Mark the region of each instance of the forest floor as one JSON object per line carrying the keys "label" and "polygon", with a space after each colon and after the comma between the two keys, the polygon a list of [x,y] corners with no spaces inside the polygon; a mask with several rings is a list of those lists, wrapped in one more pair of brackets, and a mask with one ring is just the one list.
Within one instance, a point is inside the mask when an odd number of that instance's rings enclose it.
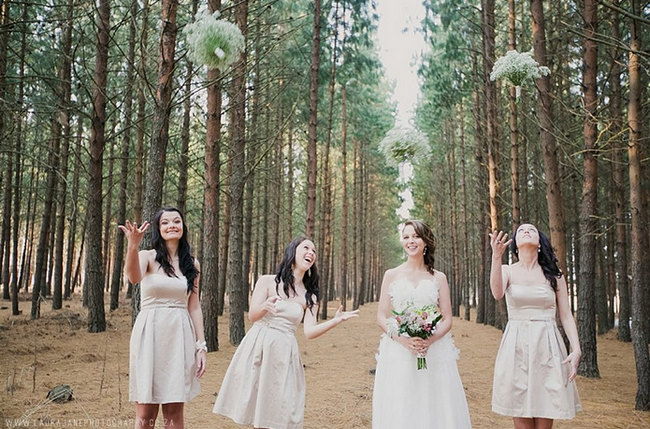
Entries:
{"label": "forest floor", "polygon": [[[0,427],[134,427],[134,405],[128,402],[129,341],[132,314],[127,300],[123,300],[118,310],[107,314],[107,331],[98,335],[86,332],[86,310],[81,307],[79,296],[64,302],[64,310],[52,311],[50,300],[42,304],[41,319],[29,321],[30,303],[27,296],[20,303],[21,315],[12,317],[10,302],[0,302],[0,375],[6,384],[0,399]],[[362,306],[360,317],[347,322],[319,339],[306,341],[300,329],[297,335],[305,368],[307,388],[305,429],[336,428],[371,428],[373,376],[370,371],[375,365],[375,355],[380,332],[375,324],[376,302]],[[632,344],[618,342],[614,331],[598,338],[598,361],[601,379],[577,378],[577,384],[584,410],[572,421],[556,421],[555,428],[650,428],[650,412],[635,411],[636,376]],[[490,409],[493,366],[501,335],[498,329],[454,318],[452,331],[456,346],[460,349],[459,370],[466,392],[473,428],[512,428],[511,419],[494,414]],[[227,315],[220,318],[219,351],[208,354],[207,372],[201,381],[202,393],[185,408],[186,427],[191,428],[240,428],[226,418],[212,414],[214,400],[235,348],[228,343]],[[47,392],[59,383],[72,386],[74,401],[54,404],[46,399]],[[332,304],[328,313],[333,315],[336,309]]]}

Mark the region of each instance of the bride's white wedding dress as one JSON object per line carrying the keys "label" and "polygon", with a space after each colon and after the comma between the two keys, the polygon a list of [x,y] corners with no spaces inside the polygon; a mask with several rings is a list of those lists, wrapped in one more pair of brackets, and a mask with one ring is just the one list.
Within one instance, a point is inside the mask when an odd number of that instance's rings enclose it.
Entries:
{"label": "bride's white wedding dress", "polygon": [[[377,355],[377,363],[373,396],[373,429],[463,429],[471,427],[468,408],[464,391],[457,367],[458,352],[449,333],[431,345],[426,356],[427,369],[417,370],[417,358],[396,341],[392,340],[384,333],[381,338]],[[395,281],[388,288],[394,310],[400,313],[410,302],[417,307],[431,304],[438,305],[438,296],[439,286],[435,277],[415,283],[402,279]]]}

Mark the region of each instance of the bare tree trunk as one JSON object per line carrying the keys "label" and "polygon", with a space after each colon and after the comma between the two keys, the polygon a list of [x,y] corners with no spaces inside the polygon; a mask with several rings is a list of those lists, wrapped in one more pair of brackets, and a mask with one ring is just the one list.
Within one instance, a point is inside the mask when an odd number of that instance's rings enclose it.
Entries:
{"label": "bare tree trunk", "polygon": [[[228,251],[228,279],[227,288],[229,296],[230,310],[229,314],[230,340],[231,344],[238,345],[244,336],[245,332],[243,316],[242,275],[243,206],[243,194],[245,182],[245,158],[246,140],[245,135],[246,113],[246,53],[244,50],[233,66],[231,121],[233,130],[230,154],[232,169],[229,182],[230,228]],[[235,7],[235,20],[243,35],[246,35],[248,8],[248,0],[241,0]]]}
{"label": "bare tree trunk", "polygon": [[[135,65],[136,23],[136,18],[139,6],[137,2],[132,2],[129,20],[129,30],[126,84],[125,90],[123,135],[121,156],[119,192],[118,203],[117,223],[123,225],[126,220],[126,207],[128,176],[129,155],[131,144],[132,113],[133,99],[133,84],[135,72]],[[110,311],[116,310],[119,306],[119,292],[121,288],[123,280],[124,244],[124,234],[118,233],[116,237],[115,251],[114,258],[110,291],[111,289]]]}
{"label": "bare tree trunk", "polygon": [[[115,145],[113,141],[111,141],[109,150],[108,163],[108,171],[107,175],[108,179],[107,187],[108,191],[105,196],[105,206],[103,238],[103,271],[104,287],[106,292],[109,292],[110,274],[110,267],[111,249],[110,245],[112,241],[111,238],[112,232],[110,227],[112,216],[113,178],[115,156],[114,158]],[[116,125],[114,118],[112,121],[111,131],[109,135],[115,135]]]}
{"label": "bare tree trunk", "polygon": [[313,30],[312,49],[310,73],[310,98],[309,117],[308,140],[308,151],[307,168],[308,172],[307,189],[307,203],[305,233],[307,237],[313,238],[315,230],[316,196],[317,166],[317,121],[318,99],[318,75],[320,60],[319,56],[320,48],[321,12],[321,0],[314,0]]}
{"label": "bare tree trunk", "polygon": [[[518,166],[519,162],[519,136],[516,97],[516,90],[513,86],[509,86],[509,120],[510,142],[511,146],[510,153],[510,168],[512,216],[512,231],[516,230],[520,223],[521,219],[519,196],[519,170]],[[515,24],[516,20],[515,5],[515,0],[508,0],[509,12],[509,50],[516,50],[516,28]]]}
{"label": "bare tree trunk", "polygon": [[[341,89],[342,107],[342,120],[341,141],[342,163],[341,161],[342,175],[342,205],[341,228],[341,275],[340,279],[342,296],[348,296],[348,245],[347,241],[348,229],[348,208],[347,163],[347,102],[346,85],[344,84]],[[357,294],[353,294],[353,310],[359,309],[359,298]]]}
{"label": "bare tree trunk", "polygon": [[458,122],[459,120],[459,136],[461,156],[461,190],[463,202],[462,211],[463,250],[462,285],[464,292],[463,298],[464,312],[464,319],[470,321],[470,296],[471,292],[470,287],[470,271],[469,240],[468,199],[467,192],[466,169],[465,136],[464,129],[464,114],[462,97],[459,103]]}
{"label": "bare tree trunk", "polygon": [[[647,248],[647,244],[643,224],[645,217],[643,199],[640,136],[640,131],[642,115],[640,101],[641,90],[640,66],[637,52],[641,52],[641,44],[637,20],[631,19],[629,63],[628,62],[629,80],[628,125],[630,131],[628,143],[628,160],[630,192],[631,232],[632,241],[631,246],[631,262],[630,266],[632,299],[631,318],[631,336],[634,350],[638,388],[636,394],[635,409],[645,411],[650,410],[650,360],[643,322],[647,309],[644,305],[644,290],[646,286],[646,272],[642,266]],[[632,0],[632,13],[638,16],[639,8],[638,0]]]}
{"label": "bare tree trunk", "polygon": [[[208,70],[207,79],[209,83],[206,89],[207,93],[206,139],[204,160],[205,166],[205,177],[203,211],[203,255],[201,263],[201,285],[202,292],[201,303],[204,320],[204,327],[206,343],[209,351],[215,351],[219,349],[218,335],[219,293],[219,246],[220,242],[219,231],[220,212],[219,207],[219,189],[221,138],[221,110],[222,98],[220,76],[219,70]],[[210,13],[221,9],[221,0],[211,0],[208,4]]]}
{"label": "bare tree trunk", "polygon": [[596,0],[584,0],[583,17],[585,21],[585,30],[583,64],[583,84],[584,92],[583,101],[585,112],[584,127],[583,131],[584,137],[584,177],[582,195],[582,205],[580,217],[581,232],[580,241],[580,272],[578,278],[578,330],[581,347],[583,353],[578,372],[585,377],[599,377],[597,361],[595,306],[596,235],[598,231],[596,219],[597,213],[597,184],[598,174],[596,154],[597,126],[596,110],[597,106],[597,46],[594,39],[597,29]]}
{"label": "bare tree trunk", "polygon": [[177,32],[176,16],[177,12],[177,0],[163,0],[161,7],[162,11],[162,27],[160,43],[160,54],[158,66],[158,83],[156,93],[156,102],[153,121],[152,137],[147,168],[146,186],[143,213],[143,219],[149,220],[154,213],[161,207],[164,172],[166,165],[166,151],[169,138],[169,119],[171,107],[171,99],[173,83],[173,73],[175,66],[175,44]]}
{"label": "bare tree trunk", "polygon": [[[630,294],[628,278],[626,216],[626,202],[625,167],[621,158],[621,152],[625,149],[622,137],[618,137],[622,130],[622,101],[620,76],[622,59],[620,50],[616,47],[612,47],[609,79],[612,93],[610,107],[612,121],[611,132],[614,139],[614,146],[612,152],[613,183],[615,199],[616,256],[615,261],[618,274],[618,287],[620,302],[618,318],[618,339],[625,342],[631,342],[630,325]],[[612,38],[617,41],[621,39],[619,25],[619,14],[614,9],[611,13]],[[619,0],[611,0],[614,5],[618,4]]]}
{"label": "bare tree trunk", "polygon": [[[20,288],[18,265],[18,238],[20,224],[19,219],[22,192],[21,188],[22,176],[21,160],[22,156],[22,136],[24,101],[24,86],[25,62],[27,30],[27,21],[28,3],[23,4],[22,21],[22,31],[21,44],[19,58],[19,74],[17,106],[15,120],[16,132],[15,159],[14,157],[15,173],[14,171],[13,211],[16,215],[17,219],[13,224],[12,237],[12,254],[13,254],[11,282],[10,286],[12,303],[12,314],[16,315],[20,314],[18,302],[18,292]],[[27,212],[26,224],[29,224],[29,209]],[[4,66],[0,66],[0,70],[4,70]],[[24,237],[26,243],[27,237],[27,233]],[[8,8],[8,4],[5,0],[6,8]],[[2,131],[2,126],[0,126],[0,134]]]}
{"label": "bare tree trunk", "polygon": [[[320,286],[322,292],[321,299],[321,319],[326,320],[328,316],[327,312],[328,302],[328,289],[331,283],[330,279],[331,275],[329,268],[330,263],[329,257],[331,242],[332,196],[330,166],[330,154],[335,91],[338,38],[339,12],[339,1],[335,0],[333,43],[330,74],[329,89],[329,100],[327,124],[327,138],[325,146],[323,165],[323,200],[321,204],[321,209],[322,234],[319,240],[322,244],[322,250],[323,255],[320,275],[321,279]],[[345,310],[346,307],[346,300],[344,295],[341,302]]]}
{"label": "bare tree trunk", "polygon": [[[7,89],[7,55],[9,43],[10,27],[10,1],[0,0],[0,28],[4,29],[0,33],[0,152],[6,153],[7,163],[3,173],[4,177],[0,186],[0,191],[4,191],[2,224],[0,230],[0,280],[3,286],[3,299],[10,300],[9,279],[9,273],[11,225],[11,206],[13,193],[11,185],[13,165],[12,150],[8,131],[5,127],[5,114],[10,111],[8,104]],[[14,138],[17,143],[22,137],[18,135]],[[15,223],[20,219],[17,212]]]}
{"label": "bare tree trunk", "polygon": [[26,210],[27,216],[24,235],[26,237],[23,249],[21,261],[20,277],[18,285],[19,291],[23,284],[26,294],[28,291],[29,283],[31,275],[31,268],[32,252],[34,235],[36,211],[36,204],[32,204],[35,198],[34,194],[34,190],[36,178],[36,167],[32,166],[30,177],[29,186],[27,208]]}
{"label": "bare tree trunk", "polygon": [[[191,109],[192,80],[193,70],[193,64],[188,58],[186,64],[185,86],[183,106],[183,118],[180,137],[181,141],[180,159],[179,166],[178,193],[176,207],[184,213],[186,212],[186,206],[187,198],[189,155],[190,127]],[[191,16],[195,16],[198,8],[198,0],[192,0],[192,12]]]}
{"label": "bare tree trunk", "polygon": [[[566,253],[566,233],[565,218],[561,187],[561,182],[555,137],[552,131],[554,124],[550,78],[546,75],[537,80],[537,87],[539,93],[537,111],[540,124],[540,132],[543,149],[544,172],[546,185],[546,197],[549,215],[550,238],[558,260],[560,268],[563,273],[567,273]],[[539,65],[547,65],[546,39],[544,23],[543,0],[531,0],[532,31],[533,35],[534,56]]]}
{"label": "bare tree trunk", "polygon": [[54,279],[52,309],[62,309],[63,287],[63,260],[65,227],[67,223],[66,214],[67,181],[68,169],[68,160],[70,141],[70,134],[71,66],[71,58],[69,54],[72,50],[72,31],[74,7],[74,0],[69,0],[63,35],[63,53],[60,74],[60,94],[62,103],[60,107],[59,116],[62,127],[62,145],[60,161],[60,171],[61,179],[58,184],[58,205],[55,248]]}
{"label": "bare tree trunk", "polygon": [[[480,234],[480,253],[478,271],[478,284],[477,323],[488,324],[488,315],[490,306],[491,296],[488,285],[484,278],[486,271],[487,252],[486,233],[487,226],[484,222],[483,214],[486,212],[485,202],[481,195],[483,195],[487,186],[485,175],[484,160],[483,158],[484,136],[482,124],[481,106],[480,97],[478,91],[474,91],[473,95],[474,107],[473,111],[475,132],[474,132],[476,147],[475,155],[476,163],[476,169],[478,173],[476,195],[478,196],[479,206],[477,221],[477,229]],[[478,76],[476,61],[473,61],[474,75]]]}
{"label": "bare tree trunk", "polygon": [[92,125],[91,129],[88,198],[88,204],[86,221],[87,233],[87,238],[84,286],[88,292],[88,331],[93,333],[106,331],[102,269],[102,174],[103,154],[105,143],[106,104],[106,93],[108,70],[108,57],[110,22],[110,0],[100,0],[99,5],[97,53],[94,77]]}
{"label": "bare tree trunk", "polygon": [[56,171],[58,167],[58,155],[60,143],[60,124],[52,117],[51,124],[51,138],[49,150],[46,194],[43,209],[39,239],[36,257],[32,295],[31,319],[36,319],[40,317],[40,302],[46,295],[46,276],[49,248],[49,238],[52,219],[52,215],[54,200],[54,195],[56,188]]}
{"label": "bare tree trunk", "polygon": [[72,271],[75,253],[77,221],[78,217],[78,198],[80,175],[80,165],[81,149],[82,143],[81,139],[83,132],[83,119],[80,115],[77,119],[77,126],[74,161],[74,169],[72,183],[71,205],[73,209],[71,214],[69,230],[68,234],[66,263],[64,291],[63,298],[66,300],[70,299],[73,288],[72,281]]}

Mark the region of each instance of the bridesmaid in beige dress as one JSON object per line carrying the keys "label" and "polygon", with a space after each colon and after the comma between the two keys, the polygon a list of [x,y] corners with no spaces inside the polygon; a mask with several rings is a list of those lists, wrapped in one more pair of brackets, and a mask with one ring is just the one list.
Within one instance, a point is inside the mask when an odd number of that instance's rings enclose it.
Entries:
{"label": "bridesmaid in beige dress", "polygon": [[[566,281],[558,267],[556,258],[548,238],[533,225],[523,224],[518,227],[512,240],[507,240],[507,235],[502,232],[490,234],[492,253],[490,281],[492,295],[498,300],[506,296],[509,320],[505,329],[495,363],[492,402],[492,412],[513,417],[515,429],[552,429],[553,419],[572,419],[581,408],[575,383],[581,352],[576,326],[568,302]],[[511,265],[501,265],[502,257],[508,244],[519,261]],[[572,352],[568,355],[556,322],[556,311],[569,340]]]}
{"label": "bridesmaid in beige dress", "polygon": [[125,269],[127,276],[132,283],[141,283],[141,309],[133,326],[130,343],[129,400],[136,403],[136,428],[154,427],[161,405],[165,427],[178,429],[184,426],[183,410],[185,404],[200,392],[199,379],[205,371],[207,350],[204,337],[203,320],[198,294],[199,264],[191,255],[187,238],[188,232],[180,211],[174,208],[162,208],[152,219],[152,250],[137,251],[149,224],[145,222],[139,227],[129,221],[119,227],[125,234],[128,242]]}
{"label": "bridesmaid in beige dress", "polygon": [[305,336],[309,339],[317,338],[344,321],[358,316],[358,311],[346,312],[339,308],[334,318],[317,324],[319,291],[317,270],[315,264],[316,251],[313,242],[309,239],[302,237],[292,241],[285,250],[284,257],[277,270],[275,275],[263,275],[257,282],[251,299],[248,317],[254,323],[246,334],[233,357],[220,388],[214,407],[213,412],[230,418],[237,423],[261,428],[280,429],[303,429],[305,398],[305,386],[304,373],[297,342],[294,333],[303,320]]}

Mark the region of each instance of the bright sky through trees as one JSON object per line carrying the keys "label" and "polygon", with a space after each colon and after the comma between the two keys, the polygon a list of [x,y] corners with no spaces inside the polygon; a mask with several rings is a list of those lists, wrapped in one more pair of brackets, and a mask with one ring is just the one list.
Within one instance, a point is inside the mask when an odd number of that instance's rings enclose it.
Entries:
{"label": "bright sky through trees", "polygon": [[[378,30],[378,44],[380,48],[379,56],[383,63],[389,80],[394,84],[393,93],[393,99],[397,104],[396,125],[412,125],[420,89],[417,74],[417,70],[422,54],[426,46],[420,27],[425,11],[421,0],[378,0],[377,11],[379,15]],[[402,218],[406,219],[410,218],[409,211],[413,206],[411,188],[407,187],[399,193],[404,202],[397,212]],[[408,164],[400,168],[400,180],[407,182],[412,176],[412,166]]]}
{"label": "bright sky through trees", "polygon": [[412,122],[419,93],[417,70],[422,54],[426,47],[423,35],[420,28],[425,11],[421,0],[378,0],[377,11],[379,15],[378,30],[378,44],[380,48],[380,57],[385,67],[388,79],[395,84],[393,98],[398,104],[397,124],[407,125]]}

